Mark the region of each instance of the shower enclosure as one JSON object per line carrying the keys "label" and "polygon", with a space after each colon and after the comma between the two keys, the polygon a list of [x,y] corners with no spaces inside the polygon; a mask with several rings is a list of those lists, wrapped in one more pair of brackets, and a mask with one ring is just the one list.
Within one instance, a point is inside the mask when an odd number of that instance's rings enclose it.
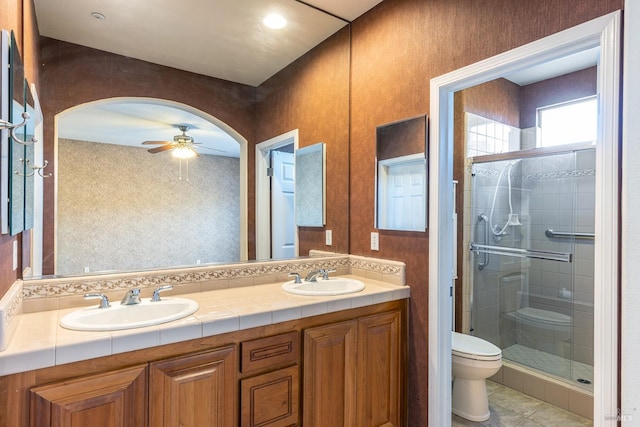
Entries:
{"label": "shower enclosure", "polygon": [[493,343],[502,349],[504,360],[519,364],[581,387],[592,389],[593,374],[594,224],[595,202],[595,149],[590,147],[568,151],[536,150],[474,157],[467,169],[471,206],[466,206],[465,217],[470,255],[465,265],[465,277],[469,285],[466,317],[463,315],[463,330]]}

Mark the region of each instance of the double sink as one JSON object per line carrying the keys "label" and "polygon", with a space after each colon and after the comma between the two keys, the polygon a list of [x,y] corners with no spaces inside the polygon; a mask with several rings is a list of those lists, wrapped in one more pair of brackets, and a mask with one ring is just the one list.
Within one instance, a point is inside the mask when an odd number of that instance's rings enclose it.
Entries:
{"label": "double sink", "polygon": [[[60,321],[60,325],[67,329],[87,331],[111,331],[137,328],[156,325],[181,319],[195,313],[199,307],[196,301],[185,298],[159,298],[160,291],[171,290],[171,285],[156,289],[151,299],[139,299],[139,289],[129,290],[120,303],[110,303],[104,294],[88,294],[84,297],[100,299],[99,305],[78,309],[63,316]],[[362,291],[365,287],[364,283],[356,279],[336,277],[329,278],[328,274],[324,274],[324,278],[318,279],[310,274],[305,280],[301,280],[296,274],[296,279],[282,285],[283,291],[292,294],[310,296],[326,296],[347,294]],[[327,273],[322,269],[319,273]]]}

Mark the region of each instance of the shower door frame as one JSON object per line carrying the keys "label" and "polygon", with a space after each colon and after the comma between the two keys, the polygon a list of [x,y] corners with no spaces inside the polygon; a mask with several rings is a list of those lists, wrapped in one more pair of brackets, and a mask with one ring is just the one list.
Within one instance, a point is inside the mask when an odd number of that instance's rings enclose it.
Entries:
{"label": "shower door frame", "polygon": [[621,13],[617,11],[520,47],[457,70],[431,80],[430,88],[431,140],[429,198],[431,227],[429,247],[429,425],[449,426],[451,422],[451,354],[453,259],[454,242],[453,237],[453,95],[457,91],[498,78],[521,69],[591,48],[600,47],[600,60],[598,64],[598,86],[600,105],[598,133],[598,143],[596,147],[596,207],[595,229],[594,324],[594,420],[596,426],[616,425],[615,417],[606,417],[618,408],[618,305],[619,179],[618,175],[620,58],[621,52]]}

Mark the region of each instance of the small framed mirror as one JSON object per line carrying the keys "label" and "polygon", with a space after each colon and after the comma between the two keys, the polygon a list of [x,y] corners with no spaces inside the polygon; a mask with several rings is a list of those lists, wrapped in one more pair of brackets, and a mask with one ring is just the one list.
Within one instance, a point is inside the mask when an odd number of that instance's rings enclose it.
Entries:
{"label": "small framed mirror", "polygon": [[375,227],[379,229],[411,231],[425,231],[427,227],[427,189],[428,185],[427,176],[427,115],[423,115],[383,125],[376,127],[376,204]]}
{"label": "small framed mirror", "polygon": [[323,227],[326,222],[326,145],[322,142],[299,149],[295,151],[295,211],[296,225],[307,227]]}

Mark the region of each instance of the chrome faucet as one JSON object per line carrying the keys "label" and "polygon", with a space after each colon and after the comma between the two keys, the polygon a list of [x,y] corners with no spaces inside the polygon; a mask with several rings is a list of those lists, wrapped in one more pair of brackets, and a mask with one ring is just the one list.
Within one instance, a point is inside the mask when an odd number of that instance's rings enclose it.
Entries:
{"label": "chrome faucet", "polygon": [[86,299],[100,299],[99,309],[100,308],[102,309],[110,307],[110,303],[108,298],[106,295],[99,293],[90,293],[84,295],[85,300]]}
{"label": "chrome faucet", "polygon": [[153,295],[151,299],[152,302],[157,302],[161,301],[160,294],[162,292],[173,289],[173,285],[165,285],[167,286],[162,286],[154,290]]}
{"label": "chrome faucet", "polygon": [[321,274],[323,274],[324,270],[322,269],[318,269],[320,270],[313,270],[307,274],[307,275],[304,280],[308,282],[316,282],[317,280],[317,276]]}
{"label": "chrome faucet", "polygon": [[140,290],[136,288],[128,291],[122,299],[121,301],[121,305],[132,305],[141,303],[140,298]]}
{"label": "chrome faucet", "polygon": [[335,272],[336,270],[335,269],[331,270],[325,269],[318,269],[320,270],[316,270],[309,272],[309,274],[305,277],[305,281],[310,282],[317,282],[317,278],[318,274],[323,276],[323,280],[329,280],[329,273]]}

